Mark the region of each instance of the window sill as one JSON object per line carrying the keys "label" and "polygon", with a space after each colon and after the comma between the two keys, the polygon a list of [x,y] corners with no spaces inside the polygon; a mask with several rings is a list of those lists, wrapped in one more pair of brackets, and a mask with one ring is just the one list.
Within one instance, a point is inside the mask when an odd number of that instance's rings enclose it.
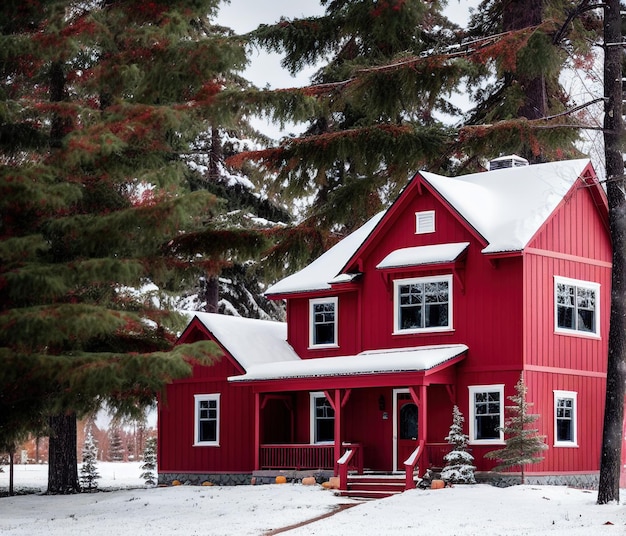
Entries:
{"label": "window sill", "polygon": [[319,350],[328,349],[333,349],[341,347],[337,344],[321,344],[319,345],[310,345],[308,346],[308,350],[316,350],[321,349]]}
{"label": "window sill", "polygon": [[435,329],[430,329],[408,330],[394,330],[392,333],[393,336],[404,335],[421,335],[444,334],[452,334],[456,331],[452,328],[439,328]]}
{"label": "window sill", "polygon": [[220,447],[220,444],[216,442],[197,442],[192,444],[193,447]]}
{"label": "window sill", "polygon": [[562,442],[558,443],[554,443],[553,446],[555,448],[577,448],[580,446],[576,443],[572,442]]}
{"label": "window sill", "polygon": [[503,440],[498,439],[496,440],[471,440],[467,443],[470,445],[485,446],[505,446],[506,442]]}
{"label": "window sill", "polygon": [[571,337],[577,337],[581,338],[590,339],[601,340],[601,335],[594,333],[575,330],[558,329],[554,331],[554,335],[561,335]]}

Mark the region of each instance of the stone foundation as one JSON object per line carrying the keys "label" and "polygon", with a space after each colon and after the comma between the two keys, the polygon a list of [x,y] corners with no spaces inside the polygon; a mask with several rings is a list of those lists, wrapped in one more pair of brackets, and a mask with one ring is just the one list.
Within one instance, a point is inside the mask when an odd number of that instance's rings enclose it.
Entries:
{"label": "stone foundation", "polygon": [[204,473],[158,473],[158,485],[172,485],[172,482],[176,480],[185,485],[195,485],[199,486],[206,482],[220,486],[228,486],[247,485],[251,484],[251,479],[252,475],[248,473],[230,473],[226,474]]}
{"label": "stone foundation", "polygon": [[[552,475],[525,475],[525,485],[548,485],[567,486],[575,488],[597,490],[599,481],[599,473],[593,473],[589,474],[574,474]],[[496,487],[507,487],[521,484],[521,475],[517,473],[476,472],[475,476],[478,483],[485,483],[490,484]]]}

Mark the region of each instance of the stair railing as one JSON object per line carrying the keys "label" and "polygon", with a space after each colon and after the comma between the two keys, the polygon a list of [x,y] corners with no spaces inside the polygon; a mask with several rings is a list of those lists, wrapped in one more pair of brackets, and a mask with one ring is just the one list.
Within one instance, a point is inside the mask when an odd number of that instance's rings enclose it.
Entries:
{"label": "stair railing", "polygon": [[339,483],[339,489],[344,491],[347,490],[348,470],[350,463],[352,459],[356,454],[359,449],[357,448],[347,448],[347,449],[337,462],[338,469]]}
{"label": "stair railing", "polygon": [[405,490],[414,489],[416,486],[414,476],[415,468],[419,461],[424,450],[425,441],[421,440],[415,450],[411,454],[404,462],[406,479],[405,482]]}

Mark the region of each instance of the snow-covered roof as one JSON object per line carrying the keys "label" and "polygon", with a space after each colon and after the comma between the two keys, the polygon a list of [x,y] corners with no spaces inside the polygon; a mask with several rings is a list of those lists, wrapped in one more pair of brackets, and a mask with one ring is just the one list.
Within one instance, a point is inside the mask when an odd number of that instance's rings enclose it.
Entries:
{"label": "snow-covered roof", "polygon": [[[487,242],[484,253],[495,253],[522,250],[562,200],[589,163],[589,158],[518,167],[514,167],[450,178],[427,172],[419,173]],[[266,295],[276,295],[330,289],[332,283],[350,281],[354,274],[342,274],[342,270],[380,222],[386,212],[381,212],[356,231],[341,241],[305,268],[276,283],[266,291]],[[413,264],[418,253],[432,255],[430,262],[446,262],[443,257],[452,255],[457,244],[447,244],[433,250],[410,248],[392,253],[377,267],[390,267],[390,263],[398,263],[398,257],[413,256]]]}
{"label": "snow-covered roof", "polygon": [[342,240],[303,269],[285,278],[268,288],[265,294],[269,295],[330,289],[330,281],[337,282],[335,279],[355,252],[367,238],[382,218],[385,212],[380,212],[361,227]]}
{"label": "snow-covered roof", "polygon": [[253,367],[278,361],[284,363],[300,361],[299,357],[287,342],[287,323],[264,320],[252,319],[218,314],[197,312],[193,315],[209,330],[220,344],[233,356],[246,371]]}
{"label": "snow-covered roof", "polygon": [[435,245],[411,247],[398,249],[392,252],[383,259],[377,266],[378,269],[393,268],[398,267],[451,262],[457,259],[462,252],[469,246],[469,242],[464,242],[460,243],[440,244]]}
{"label": "snow-covered roof", "polygon": [[423,178],[448,201],[459,213],[489,243],[482,252],[491,253],[522,250],[558,205],[589,163],[589,159],[579,159],[503,169],[451,178],[421,171]]}
{"label": "snow-covered roof", "polygon": [[468,350],[468,346],[461,344],[429,346],[421,347],[367,351],[355,355],[335,357],[305,359],[297,361],[278,362],[249,366],[245,375],[229,377],[231,382],[301,378],[328,377],[353,375],[380,374],[398,372],[418,372],[430,370],[462,354]]}

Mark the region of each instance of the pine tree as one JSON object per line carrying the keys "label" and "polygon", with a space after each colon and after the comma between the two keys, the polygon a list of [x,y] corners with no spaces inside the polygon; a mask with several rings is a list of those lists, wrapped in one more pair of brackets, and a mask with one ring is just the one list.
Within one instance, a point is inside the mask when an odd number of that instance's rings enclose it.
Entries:
{"label": "pine tree", "polygon": [[100,477],[97,468],[97,458],[98,448],[92,432],[92,424],[90,421],[86,426],[86,431],[84,444],[82,450],[82,464],[80,470],[80,482],[82,491],[95,491],[98,487],[97,481]]}
{"label": "pine tree", "polygon": [[528,427],[538,419],[540,415],[528,413],[528,409],[534,404],[526,401],[527,388],[522,376],[515,386],[516,394],[508,397],[513,404],[504,408],[509,414],[502,429],[505,435],[506,447],[487,453],[484,457],[498,460],[499,464],[493,469],[497,471],[514,467],[519,467],[521,472],[521,483],[525,484],[525,471],[526,465],[541,462],[543,458],[540,453],[548,448],[545,442],[545,436],[538,435],[538,429]]}
{"label": "pine tree", "polygon": [[[215,346],[205,343],[172,347],[177,332],[186,320],[173,311],[167,311],[142,290],[153,285],[163,294],[176,293],[182,283],[198,277],[218,274],[236,253],[257,251],[266,242],[262,233],[247,229],[225,238],[224,227],[218,219],[224,205],[207,190],[191,191],[191,171],[186,158],[198,136],[214,123],[227,125],[241,91],[228,92],[228,73],[241,70],[246,63],[245,50],[225,29],[211,25],[219,0],[177,0],[169,2],[37,0],[25,3],[11,0],[0,5],[0,88],[0,394],[0,436],[10,437],[20,425],[39,429],[47,418],[50,434],[49,493],[79,492],[76,447],[76,416],[93,412],[103,404],[123,415],[138,415],[168,381],[191,373],[193,363],[209,363]],[[25,417],[19,426],[7,413]]]}
{"label": "pine tree", "polygon": [[288,263],[292,267],[316,257],[342,236],[356,228],[392,201],[405,185],[410,174],[441,156],[450,140],[451,131],[436,118],[436,113],[457,113],[445,96],[457,85],[467,65],[452,58],[440,59],[436,51],[455,40],[454,27],[441,15],[441,3],[412,0],[393,0],[375,3],[358,0],[324,0],[325,12],[322,16],[290,20],[282,19],[274,25],[263,25],[247,36],[251,41],[271,51],[285,54],[282,65],[293,73],[322,61],[322,66],[312,80],[312,85],[302,90],[274,92],[287,101],[295,94],[315,97],[318,108],[308,117],[308,126],[303,135],[283,139],[277,147],[243,154],[232,162],[252,158],[277,177],[272,186],[292,198],[312,200],[301,213],[297,227],[285,229],[268,260],[278,268]]}
{"label": "pine tree", "polygon": [[469,436],[463,433],[463,429],[464,417],[456,404],[453,408],[453,419],[448,436],[445,438],[448,443],[453,446],[452,450],[443,457],[446,464],[442,470],[441,477],[444,481],[455,483],[474,484],[476,483],[474,472],[476,468],[473,464],[474,457],[468,451]]}
{"label": "pine tree", "polygon": [[146,445],[143,454],[143,462],[140,468],[141,468],[142,472],[140,476],[145,482],[147,486],[153,486],[157,483],[155,478],[156,466],[156,446],[157,442],[156,437],[151,437],[146,440]]}
{"label": "pine tree", "polygon": [[120,461],[124,461],[124,447],[121,429],[117,426],[114,426],[109,433],[109,453],[108,455],[109,461],[119,462]]}

